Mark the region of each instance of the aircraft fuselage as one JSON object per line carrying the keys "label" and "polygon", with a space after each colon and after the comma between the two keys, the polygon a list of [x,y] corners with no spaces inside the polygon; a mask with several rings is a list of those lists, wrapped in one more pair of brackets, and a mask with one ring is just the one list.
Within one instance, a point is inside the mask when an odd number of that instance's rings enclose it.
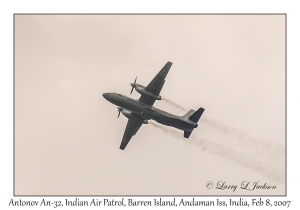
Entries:
{"label": "aircraft fuselage", "polygon": [[104,93],[103,96],[105,99],[114,104],[125,109],[135,113],[141,117],[141,119],[146,120],[151,120],[149,119],[155,120],[155,121],[164,125],[173,127],[182,130],[187,131],[191,131],[198,126],[197,123],[194,122],[181,116],[174,115],[172,114],[156,108],[153,106],[150,107],[138,101],[123,95],[116,93]]}

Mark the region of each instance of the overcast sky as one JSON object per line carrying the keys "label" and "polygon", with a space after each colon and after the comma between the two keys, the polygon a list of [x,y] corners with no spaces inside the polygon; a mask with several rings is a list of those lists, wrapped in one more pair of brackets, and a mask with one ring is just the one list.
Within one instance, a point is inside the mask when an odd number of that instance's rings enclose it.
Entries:
{"label": "overcast sky", "polygon": [[[281,195],[285,194],[285,15],[170,15],[142,15],[115,15],[31,16],[15,15],[15,194],[20,195],[212,195]],[[119,147],[128,120],[122,115],[117,119],[117,108],[102,97],[104,92],[116,92],[129,96],[131,88],[130,84],[137,77],[137,83],[147,85],[168,60],[173,62],[160,96],[168,100],[157,101],[153,106],[181,116],[190,109],[196,110],[200,107],[204,107],[205,111],[189,141],[182,137],[184,132],[156,124],[143,125],[123,152]],[[238,185],[245,180],[253,182],[258,181],[262,184],[277,185],[276,190],[259,190],[249,191],[238,189],[233,193],[229,190],[206,189],[206,182],[226,181],[226,185]],[[135,91],[131,96],[135,99],[139,98],[139,94]]]}

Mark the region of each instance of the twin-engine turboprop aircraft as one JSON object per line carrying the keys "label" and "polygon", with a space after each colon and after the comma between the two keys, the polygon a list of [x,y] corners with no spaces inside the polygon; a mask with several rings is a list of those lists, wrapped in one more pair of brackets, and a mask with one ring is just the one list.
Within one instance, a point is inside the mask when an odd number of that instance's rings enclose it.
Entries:
{"label": "twin-engine turboprop aircraft", "polygon": [[156,100],[161,100],[162,98],[159,94],[164,84],[166,76],[172,64],[171,62],[167,62],[166,64],[160,71],[146,87],[136,83],[136,77],[134,83],[130,83],[132,87],[130,95],[134,89],[141,94],[140,98],[137,100],[128,97],[117,93],[104,93],[103,97],[110,102],[118,106],[118,118],[122,111],[122,114],[129,119],[128,120],[121,144],[120,149],[124,150],[127,145],[132,137],[132,136],[136,134],[142,124],[148,124],[148,120],[153,120],[164,125],[173,127],[184,131],[184,137],[188,139],[195,127],[196,129],[198,125],[197,123],[201,116],[204,111],[202,107],[195,111],[191,109],[185,115],[181,116],[174,115],[172,114],[156,108],[153,105]]}

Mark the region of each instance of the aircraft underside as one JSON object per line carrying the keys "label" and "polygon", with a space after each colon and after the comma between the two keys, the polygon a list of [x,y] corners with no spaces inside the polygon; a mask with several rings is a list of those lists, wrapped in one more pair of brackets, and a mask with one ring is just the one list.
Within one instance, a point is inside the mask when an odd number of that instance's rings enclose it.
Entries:
{"label": "aircraft underside", "polygon": [[184,131],[184,137],[188,139],[193,130],[193,129],[197,127],[197,123],[201,116],[204,110],[202,107],[195,111],[191,109],[183,116],[177,116],[158,109],[153,106],[156,100],[162,100],[162,97],[160,96],[160,92],[163,86],[167,75],[172,64],[171,62],[167,62],[163,68],[159,72],[146,87],[137,83],[136,84],[137,77],[134,82],[135,83],[131,83],[132,88],[130,94],[131,94],[134,89],[141,94],[140,98],[137,100],[128,97],[117,93],[104,93],[103,97],[110,102],[118,106],[118,118],[122,111],[122,114],[129,119],[128,120],[123,137],[121,142],[120,149],[124,150],[130,140],[137,132],[143,124],[148,124],[148,120],[152,119],[157,122],[164,125],[173,127]]}
{"label": "aircraft underside", "polygon": [[153,110],[150,111],[146,109],[142,115],[141,116],[142,118],[147,119],[151,119],[159,123],[164,125],[173,127],[181,130],[192,131],[195,126],[195,125],[189,123],[184,120],[182,120],[179,118],[174,117],[170,117],[166,115],[160,113]]}

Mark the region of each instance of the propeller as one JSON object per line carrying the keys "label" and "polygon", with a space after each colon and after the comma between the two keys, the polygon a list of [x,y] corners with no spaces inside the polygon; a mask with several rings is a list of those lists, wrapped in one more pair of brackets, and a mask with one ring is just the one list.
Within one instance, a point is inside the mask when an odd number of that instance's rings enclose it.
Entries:
{"label": "propeller", "polygon": [[118,111],[118,119],[122,110],[123,112],[123,108],[119,107],[117,107]]}
{"label": "propeller", "polygon": [[133,90],[136,86],[136,82],[137,78],[136,76],[134,83],[130,83],[130,84],[132,87],[130,94],[132,94]]}

